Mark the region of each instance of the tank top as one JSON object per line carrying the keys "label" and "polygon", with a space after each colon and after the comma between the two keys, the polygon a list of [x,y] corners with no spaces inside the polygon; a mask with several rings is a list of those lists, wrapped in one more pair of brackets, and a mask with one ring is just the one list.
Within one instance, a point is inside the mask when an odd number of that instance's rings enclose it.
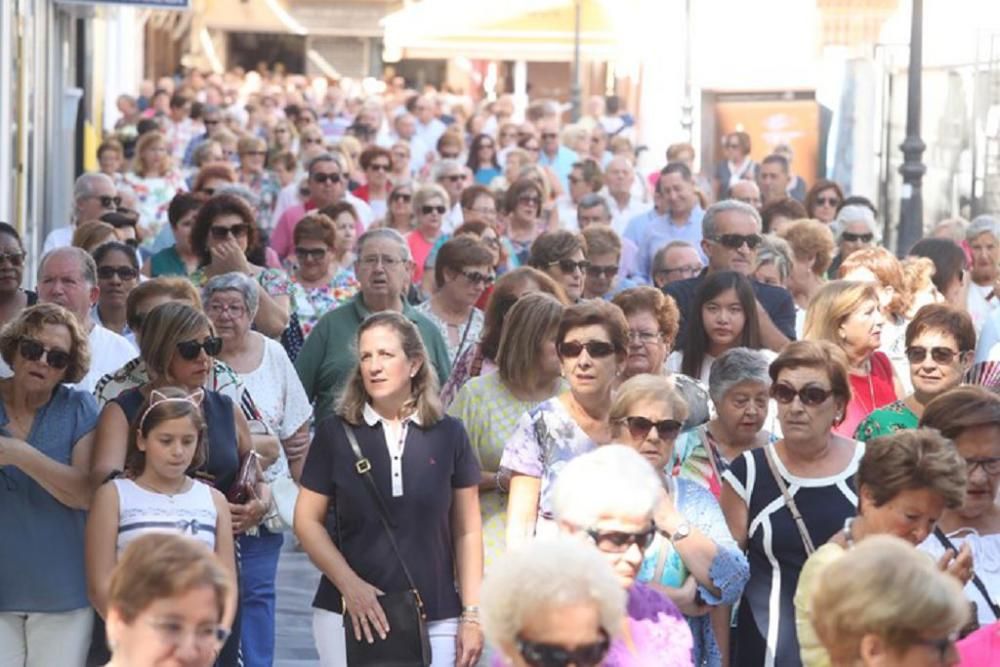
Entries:
{"label": "tank top", "polygon": [[131,479],[118,478],[113,480],[119,496],[119,525],[117,539],[117,550],[119,557],[129,543],[141,536],[152,533],[176,533],[192,537],[205,544],[214,551],[215,547],[217,512],[209,486],[196,480],[188,491],[171,496],[144,489]]}

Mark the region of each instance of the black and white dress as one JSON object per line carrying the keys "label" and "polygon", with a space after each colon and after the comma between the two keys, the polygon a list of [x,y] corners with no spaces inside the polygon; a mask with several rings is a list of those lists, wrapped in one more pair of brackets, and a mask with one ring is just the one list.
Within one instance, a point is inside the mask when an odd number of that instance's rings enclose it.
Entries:
{"label": "black and white dress", "polygon": [[[747,553],[750,566],[750,577],[739,604],[732,664],[767,667],[799,667],[801,663],[795,625],[794,596],[799,576],[807,555],[801,536],[768,465],[763,448],[755,448],[736,459],[722,477],[748,506]],[[842,527],[846,518],[856,514],[857,500],[854,476],[864,451],[864,443],[858,443],[850,463],[837,475],[821,478],[802,478],[790,474],[775,451],[775,462],[805,522],[814,545],[824,544]]]}

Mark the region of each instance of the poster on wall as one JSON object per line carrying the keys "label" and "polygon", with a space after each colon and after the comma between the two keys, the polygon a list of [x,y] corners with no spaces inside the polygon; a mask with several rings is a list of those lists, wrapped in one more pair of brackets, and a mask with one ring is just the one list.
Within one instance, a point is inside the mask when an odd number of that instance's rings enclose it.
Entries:
{"label": "poster on wall", "polygon": [[810,182],[817,173],[819,149],[819,106],[814,100],[748,100],[730,101],[716,102],[716,111],[717,142],[721,142],[728,133],[735,131],[746,131],[751,137],[751,158],[758,163],[778,146],[783,144],[789,146],[793,152],[792,172],[803,175]]}

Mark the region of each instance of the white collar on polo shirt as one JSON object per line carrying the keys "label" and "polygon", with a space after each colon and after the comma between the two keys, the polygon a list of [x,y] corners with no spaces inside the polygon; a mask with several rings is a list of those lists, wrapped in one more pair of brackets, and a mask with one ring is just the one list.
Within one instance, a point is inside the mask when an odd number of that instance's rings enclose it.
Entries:
{"label": "white collar on polo shirt", "polygon": [[[363,417],[366,423],[370,426],[374,426],[380,422],[389,421],[377,413],[370,403],[366,403],[363,409]],[[419,426],[422,426],[418,413],[414,412],[402,420],[403,423],[411,421]]]}

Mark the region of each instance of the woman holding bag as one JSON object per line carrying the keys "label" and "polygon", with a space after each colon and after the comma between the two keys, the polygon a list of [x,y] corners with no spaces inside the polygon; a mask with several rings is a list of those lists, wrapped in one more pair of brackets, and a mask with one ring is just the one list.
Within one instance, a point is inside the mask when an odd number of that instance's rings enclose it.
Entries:
{"label": "woman holding bag", "polygon": [[[359,362],[340,399],[336,413],[320,421],[304,468],[294,522],[301,545],[324,574],[314,600],[313,628],[321,665],[331,667],[347,664],[360,665],[392,664],[440,667],[470,667],[478,661],[483,645],[478,606],[482,569],[483,547],[478,498],[479,467],[461,421],[445,415],[437,397],[437,382],[416,326],[401,314],[387,311],[369,316],[359,328],[356,341]],[[326,521],[331,503],[336,511],[335,528],[328,531]],[[418,620],[417,606],[425,613],[426,630]],[[425,651],[428,635],[433,663]]]}

